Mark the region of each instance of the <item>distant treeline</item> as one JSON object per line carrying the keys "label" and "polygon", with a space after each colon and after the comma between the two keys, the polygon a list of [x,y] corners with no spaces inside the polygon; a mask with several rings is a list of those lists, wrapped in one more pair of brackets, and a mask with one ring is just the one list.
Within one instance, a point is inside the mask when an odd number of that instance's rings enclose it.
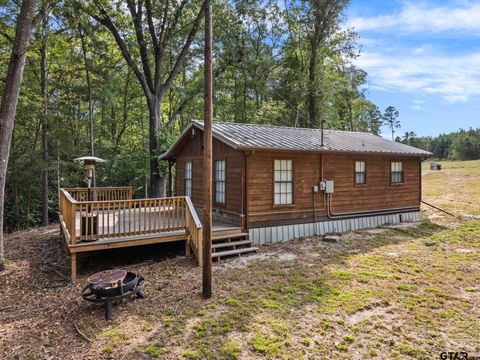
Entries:
{"label": "distant treeline", "polygon": [[436,137],[417,137],[415,133],[411,132],[405,133],[402,138],[397,137],[397,141],[432,152],[434,158],[440,159],[461,160],[473,160],[480,159],[480,128],[476,129],[471,128],[468,130],[461,129],[458,131],[447,134],[441,134]]}

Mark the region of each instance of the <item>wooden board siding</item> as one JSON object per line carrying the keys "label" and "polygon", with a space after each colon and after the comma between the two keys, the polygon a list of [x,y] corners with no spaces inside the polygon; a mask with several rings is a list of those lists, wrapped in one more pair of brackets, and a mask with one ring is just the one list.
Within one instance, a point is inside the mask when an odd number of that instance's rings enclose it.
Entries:
{"label": "wooden board siding", "polygon": [[[315,221],[313,206],[313,197],[312,186],[317,185],[321,179],[321,169],[322,155],[313,153],[281,152],[257,152],[247,158],[248,216],[248,224],[250,228],[280,224],[291,224]],[[350,154],[324,154],[323,180],[335,180],[335,189],[332,200],[332,211],[337,213],[391,209],[405,207],[419,207],[420,193],[419,157],[404,157],[370,156]],[[273,201],[273,189],[274,185],[273,168],[275,159],[289,159],[293,160],[294,185],[293,204],[286,206],[274,206]],[[404,165],[404,185],[390,185],[390,161],[402,161]],[[354,185],[354,161],[365,161],[367,169],[367,185]],[[317,220],[328,218],[324,208],[323,191],[316,195]]]}
{"label": "wooden board siding", "polygon": [[[324,178],[335,180],[335,192],[332,198],[332,213],[389,209],[420,206],[419,177],[419,157],[403,157],[365,156],[361,157],[350,155],[325,156]],[[354,161],[366,161],[367,185],[354,185]],[[391,184],[390,171],[392,161],[404,162],[404,184]]]}
{"label": "wooden board siding", "polygon": [[[309,222],[314,221],[312,185],[318,184],[320,177],[321,154],[290,152],[256,152],[251,156],[247,157],[247,188],[248,200],[248,219],[249,227],[256,226],[263,226],[268,223],[274,223],[282,221],[290,221],[295,220],[305,222]],[[289,205],[275,206],[273,189],[274,185],[274,181],[273,172],[275,159],[282,160],[293,160],[293,171],[294,183],[293,204]],[[316,194],[316,204],[318,208],[323,208],[323,194]],[[320,209],[316,215],[321,216],[326,213]]]}
{"label": "wooden board siding", "polygon": [[[226,170],[225,195],[225,204],[219,204],[215,202],[215,183],[213,186],[213,210],[224,211],[238,216],[242,214],[242,200],[243,196],[242,185],[242,153],[213,138],[213,161],[221,160],[225,160]],[[188,140],[182,147],[176,157],[176,187],[178,195],[184,195],[184,170],[185,162],[192,161],[192,201],[195,206],[201,207],[203,203],[203,150],[202,146],[203,140],[203,133],[200,129],[195,129],[195,135],[188,134]],[[213,181],[215,178],[215,162],[213,168]]]}

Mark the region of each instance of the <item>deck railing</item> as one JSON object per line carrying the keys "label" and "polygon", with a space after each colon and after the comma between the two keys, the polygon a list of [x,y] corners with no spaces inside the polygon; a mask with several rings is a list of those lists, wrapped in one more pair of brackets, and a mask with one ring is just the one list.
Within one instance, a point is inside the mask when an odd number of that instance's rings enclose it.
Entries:
{"label": "deck railing", "polygon": [[188,240],[197,257],[201,251],[202,226],[189,197],[179,197],[144,199],[131,199],[131,188],[95,188],[97,195],[97,201],[86,201],[88,192],[84,189],[60,189],[60,210],[66,239],[71,246],[80,242],[114,238],[143,238],[160,234],[184,230],[188,235]]}
{"label": "deck railing", "polygon": [[[90,189],[91,199],[93,201],[100,201],[123,200],[127,200],[132,199],[133,191],[133,187],[96,187]],[[65,190],[77,201],[88,201],[88,188],[67,188],[63,190]]]}
{"label": "deck railing", "polygon": [[76,213],[75,206],[77,202],[65,189],[60,189],[59,208],[61,219],[63,227],[62,230],[66,239],[69,244],[75,244],[76,242],[75,232],[76,226]]}

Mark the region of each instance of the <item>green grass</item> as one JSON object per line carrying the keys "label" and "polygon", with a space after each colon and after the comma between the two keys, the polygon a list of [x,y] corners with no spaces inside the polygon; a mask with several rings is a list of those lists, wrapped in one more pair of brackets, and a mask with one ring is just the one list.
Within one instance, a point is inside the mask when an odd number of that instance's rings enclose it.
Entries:
{"label": "green grass", "polygon": [[429,170],[429,161],[422,164],[423,182],[422,188],[424,200],[451,212],[460,215],[470,214],[480,216],[480,207],[477,200],[480,199],[480,160],[462,162],[456,161],[442,161],[442,171],[433,171]]}
{"label": "green grass", "polygon": [[[216,291],[214,297],[198,309],[186,308],[179,312],[169,312],[159,318],[162,328],[156,328],[154,319],[144,319],[149,326],[141,326],[142,331],[162,335],[160,343],[157,336],[148,341],[139,351],[152,358],[218,359],[239,359],[245,357],[279,359],[324,358],[328,357],[351,358],[354,353],[366,358],[426,358],[440,349],[455,345],[470,344],[467,350],[473,353],[477,351],[480,309],[476,305],[480,269],[474,266],[480,250],[480,222],[470,221],[450,229],[427,222],[405,229],[385,229],[384,234],[363,234],[349,242],[344,241],[338,246],[307,247],[304,242],[285,246],[296,249],[298,256],[295,262],[283,262],[269,259],[251,264],[247,269],[230,269],[222,280],[220,273],[216,273]],[[111,355],[120,353],[123,345],[129,338],[122,329],[113,326],[101,334],[113,344]],[[228,287],[222,288],[222,282],[228,282]],[[309,257],[312,252],[319,256]]]}
{"label": "green grass", "polygon": [[240,358],[241,350],[237,342],[236,342],[232,340],[228,340],[222,347],[221,349],[222,357],[227,360],[235,360]]}
{"label": "green grass", "polygon": [[183,357],[186,359],[194,360],[201,359],[201,356],[199,352],[190,350],[188,350],[183,353]]}
{"label": "green grass", "polygon": [[[332,348],[337,357],[348,358],[350,353],[359,351],[369,357],[379,353],[377,349],[383,349],[382,355],[390,358],[417,357],[422,358],[444,343],[444,337],[437,337],[439,328],[452,341],[474,340],[480,328],[469,310],[473,304],[451,294],[458,290],[452,290],[459,286],[475,294],[478,273],[467,271],[464,265],[476,261],[476,253],[456,253],[455,248],[479,248],[480,222],[466,222],[456,229],[449,229],[426,222],[407,231],[385,230],[404,239],[396,244],[389,244],[388,235],[378,244],[365,254],[345,255],[342,260],[317,268],[297,263],[294,268],[284,268],[284,263],[264,264],[255,269],[262,277],[258,277],[250,271],[246,276],[264,280],[262,287],[253,286],[246,292],[248,296],[234,292],[246,289],[239,284],[229,290],[230,296],[221,311],[204,318],[195,330],[188,347],[200,349],[206,347],[212,350],[211,358],[238,358],[241,346],[261,357],[290,359],[301,358],[303,350],[322,358]],[[367,318],[352,325],[350,317],[369,312],[379,311],[380,317]],[[241,337],[232,344],[226,344],[221,340],[233,332],[240,333]],[[311,340],[309,329],[325,337],[320,343]],[[384,337],[391,337],[395,347],[383,348]],[[402,317],[402,325],[397,327],[395,317]],[[305,326],[303,316],[308,316],[309,325]],[[396,326],[393,338],[388,329]],[[398,257],[386,256],[392,252],[399,253]],[[418,329],[426,329],[431,332],[427,335]],[[435,246],[427,245],[429,240],[435,242]],[[237,311],[243,307],[243,314]]]}
{"label": "green grass", "polygon": [[144,352],[152,357],[157,358],[161,357],[163,355],[168,352],[164,349],[159,348],[155,346],[150,346],[146,348]]}
{"label": "green grass", "polygon": [[111,354],[113,352],[113,348],[111,346],[107,345],[106,345],[102,348],[102,352],[107,355]]}
{"label": "green grass", "polygon": [[102,333],[103,337],[107,337],[111,339],[112,341],[116,343],[119,342],[126,340],[130,339],[129,338],[128,336],[124,334],[120,331],[114,328],[105,331]]}
{"label": "green grass", "polygon": [[239,305],[238,301],[234,299],[228,299],[224,302],[229,305],[235,307]]}

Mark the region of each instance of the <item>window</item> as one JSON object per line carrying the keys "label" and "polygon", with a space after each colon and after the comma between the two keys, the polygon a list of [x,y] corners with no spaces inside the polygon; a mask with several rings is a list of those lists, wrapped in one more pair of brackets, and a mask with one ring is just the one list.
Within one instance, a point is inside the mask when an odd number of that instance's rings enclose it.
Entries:
{"label": "window", "polygon": [[224,204],[225,202],[225,175],[226,171],[225,164],[225,160],[220,160],[222,161],[215,161],[215,199],[216,203]]}
{"label": "window", "polygon": [[355,164],[355,184],[359,185],[364,184],[366,184],[366,163],[363,161],[356,161]]}
{"label": "window", "polygon": [[391,183],[394,184],[399,184],[404,182],[403,163],[401,162],[391,162]]}
{"label": "window", "polygon": [[187,196],[192,196],[192,162],[188,161],[190,162],[185,162],[184,171],[184,195]]}
{"label": "window", "polygon": [[292,160],[274,160],[274,203],[276,205],[288,205],[293,203],[293,169]]}

